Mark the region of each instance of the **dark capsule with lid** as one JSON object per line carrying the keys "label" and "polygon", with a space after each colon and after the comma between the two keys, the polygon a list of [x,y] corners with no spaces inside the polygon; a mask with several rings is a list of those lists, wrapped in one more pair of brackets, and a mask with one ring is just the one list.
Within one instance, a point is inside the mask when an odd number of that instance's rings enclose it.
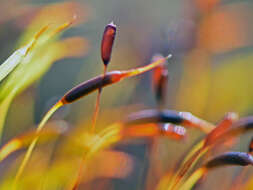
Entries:
{"label": "dark capsule with lid", "polygon": [[242,166],[253,165],[253,158],[250,154],[243,152],[228,152],[216,157],[208,162],[205,166],[205,167],[209,169],[212,168],[219,167],[227,165],[233,165]]}
{"label": "dark capsule with lid", "polygon": [[79,99],[84,96],[89,94],[99,89],[112,84],[120,81],[126,78],[136,76],[155,68],[156,67],[164,63],[167,59],[171,57],[170,55],[166,57],[156,61],[148,65],[141,67],[138,68],[121,71],[112,71],[99,76],[93,78],[80,84],[73,88],[69,91],[61,98],[59,102],[62,104],[68,104],[73,102]]}
{"label": "dark capsule with lid", "polygon": [[112,50],[114,41],[116,34],[116,25],[112,22],[106,26],[104,31],[101,46],[101,55],[104,65],[107,66],[110,61],[111,57]]}

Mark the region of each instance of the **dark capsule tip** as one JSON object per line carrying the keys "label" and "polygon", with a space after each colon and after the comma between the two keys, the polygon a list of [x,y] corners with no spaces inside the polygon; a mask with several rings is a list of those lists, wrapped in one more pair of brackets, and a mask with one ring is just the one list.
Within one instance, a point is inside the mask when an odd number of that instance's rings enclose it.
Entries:
{"label": "dark capsule tip", "polygon": [[224,166],[229,165],[245,166],[249,165],[253,165],[253,158],[250,154],[243,152],[228,152],[216,157],[208,162],[205,166],[207,168],[212,168]]}
{"label": "dark capsule tip", "polygon": [[103,63],[106,68],[107,66],[108,65],[110,60],[104,60],[103,58]]}
{"label": "dark capsule tip", "polygon": [[130,114],[126,119],[125,122],[124,120],[125,125],[133,125],[151,123],[164,123],[181,124],[183,120],[183,119],[177,112],[169,110],[158,111],[154,109],[147,109],[149,110],[144,110],[134,113]]}

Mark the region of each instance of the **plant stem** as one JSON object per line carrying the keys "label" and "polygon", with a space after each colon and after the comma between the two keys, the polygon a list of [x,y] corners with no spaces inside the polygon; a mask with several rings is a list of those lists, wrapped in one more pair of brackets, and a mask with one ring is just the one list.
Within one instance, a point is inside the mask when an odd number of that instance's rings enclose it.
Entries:
{"label": "plant stem", "polygon": [[[16,188],[17,183],[24,170],[24,169],[28,162],[31,156],[32,152],[34,149],[39,138],[39,136],[38,136],[36,137],[35,137],[29,146],[28,149],[25,154],[24,159],[23,159],[21,164],[17,172],[15,177],[13,186],[13,190],[17,189]],[[38,133],[42,130],[46,123],[55,111],[63,105],[61,101],[59,101],[47,112],[39,124],[37,129],[36,132]]]}

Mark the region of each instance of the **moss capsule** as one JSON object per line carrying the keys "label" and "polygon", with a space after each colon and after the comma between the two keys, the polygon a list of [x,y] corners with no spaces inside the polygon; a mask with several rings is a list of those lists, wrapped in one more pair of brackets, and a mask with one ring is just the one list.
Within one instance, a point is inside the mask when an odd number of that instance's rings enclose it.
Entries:
{"label": "moss capsule", "polygon": [[114,41],[116,34],[116,25],[112,24],[114,23],[112,22],[106,26],[104,31],[101,46],[101,55],[104,65],[107,66],[110,61],[111,57],[112,50],[114,42]]}

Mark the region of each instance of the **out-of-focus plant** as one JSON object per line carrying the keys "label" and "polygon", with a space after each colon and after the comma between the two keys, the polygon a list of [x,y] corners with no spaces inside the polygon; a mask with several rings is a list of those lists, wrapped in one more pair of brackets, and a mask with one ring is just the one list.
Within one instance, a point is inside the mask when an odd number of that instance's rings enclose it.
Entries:
{"label": "out-of-focus plant", "polygon": [[[3,68],[6,64],[5,70],[2,70],[4,73],[2,78],[16,66],[17,67],[10,75],[7,79],[3,81],[1,85],[0,100],[0,135],[1,135],[6,115],[9,107],[14,97],[36,81],[46,72],[55,61],[67,57],[76,56],[80,56],[87,52],[87,47],[88,45],[86,40],[80,37],[72,37],[62,40],[59,39],[61,33],[64,29],[69,27],[72,23],[79,19],[81,15],[78,15],[79,18],[75,18],[76,10],[72,8],[75,6],[77,10],[78,6],[72,3],[65,3],[67,4],[53,5],[43,8],[34,19],[21,38],[21,44],[25,43],[33,35],[34,31],[38,31],[41,26],[45,25],[47,29],[37,41],[35,45],[36,36],[28,45],[14,53],[15,58],[11,57],[2,66]],[[60,14],[51,12],[54,8],[59,9]],[[15,63],[11,60],[15,59]],[[54,19],[49,19],[54,16]],[[45,14],[49,12],[52,14]]]}

